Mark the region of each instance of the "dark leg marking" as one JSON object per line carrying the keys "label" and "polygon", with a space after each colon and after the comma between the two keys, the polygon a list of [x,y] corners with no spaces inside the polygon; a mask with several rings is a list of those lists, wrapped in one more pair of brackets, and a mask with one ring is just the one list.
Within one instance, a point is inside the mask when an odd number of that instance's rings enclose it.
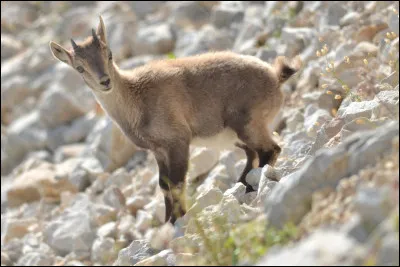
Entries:
{"label": "dark leg marking", "polygon": [[177,218],[181,217],[185,214],[184,201],[184,192],[185,178],[188,168],[189,146],[189,142],[185,142],[180,140],[169,146],[168,156],[169,162],[169,168],[170,187],[172,195],[173,203],[172,213],[171,216],[170,221],[173,225]]}
{"label": "dark leg marking", "polygon": [[236,146],[237,146],[245,151],[247,159],[246,165],[239,179],[239,182],[242,182],[246,187],[246,193],[254,191],[256,191],[252,188],[253,187],[246,182],[246,177],[247,175],[253,167],[254,161],[257,157],[257,152],[251,149],[247,146],[243,144],[236,144]]}
{"label": "dark leg marking", "polygon": [[156,156],[156,158],[159,170],[159,185],[162,190],[164,195],[165,207],[166,210],[165,215],[165,222],[167,222],[171,216],[172,212],[173,201],[171,193],[168,178],[168,169],[166,163],[161,158]]}

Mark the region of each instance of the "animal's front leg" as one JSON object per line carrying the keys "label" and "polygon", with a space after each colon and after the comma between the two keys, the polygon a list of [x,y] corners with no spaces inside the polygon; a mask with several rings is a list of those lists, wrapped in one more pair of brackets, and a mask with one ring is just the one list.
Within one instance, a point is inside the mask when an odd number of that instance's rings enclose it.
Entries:
{"label": "animal's front leg", "polygon": [[167,223],[170,218],[172,213],[173,201],[171,193],[169,184],[170,184],[168,176],[169,174],[166,159],[160,154],[155,153],[155,158],[156,158],[159,170],[159,185],[164,195],[165,207],[165,223],[166,221]]}
{"label": "animal's front leg", "polygon": [[169,173],[170,189],[172,194],[173,204],[172,212],[170,221],[173,225],[177,218],[181,217],[186,213],[185,204],[185,197],[184,192],[185,182],[185,178],[188,168],[189,146],[189,142],[180,140],[175,142],[169,146],[168,158],[169,166],[168,165]]}

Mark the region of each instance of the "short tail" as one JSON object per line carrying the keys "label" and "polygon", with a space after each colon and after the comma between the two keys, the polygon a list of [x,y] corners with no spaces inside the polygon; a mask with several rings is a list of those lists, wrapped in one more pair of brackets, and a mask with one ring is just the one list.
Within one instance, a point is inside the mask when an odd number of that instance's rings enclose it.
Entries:
{"label": "short tail", "polygon": [[278,77],[280,83],[284,83],[286,81],[302,67],[302,62],[299,56],[297,56],[292,60],[290,60],[283,56],[278,56],[275,61],[274,63],[274,67]]}

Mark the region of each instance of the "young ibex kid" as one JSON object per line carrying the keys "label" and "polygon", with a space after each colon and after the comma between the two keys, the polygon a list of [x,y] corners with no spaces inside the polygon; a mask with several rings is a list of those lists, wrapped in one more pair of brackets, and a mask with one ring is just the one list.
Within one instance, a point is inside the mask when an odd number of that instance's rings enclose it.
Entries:
{"label": "young ibex kid", "polygon": [[49,42],[51,50],[55,57],[78,71],[108,115],[114,120],[129,139],[139,147],[150,150],[154,153],[159,169],[159,184],[164,194],[166,213],[165,220],[174,223],[177,218],[184,215],[185,209],[181,200],[186,173],[188,169],[189,144],[212,144],[212,137],[223,141],[220,145],[236,144],[245,150],[247,155],[247,164],[239,180],[247,186],[247,191],[253,190],[245,181],[246,174],[253,168],[253,161],[258,157],[260,168],[267,164],[274,165],[281,149],[271,138],[267,125],[273,120],[283,101],[280,85],[299,69],[299,60],[292,67],[284,57],[278,57],[273,66],[251,56],[243,56],[230,52],[218,52],[172,60],[161,60],[127,71],[118,68],[114,61],[106,39],[106,30],[101,16],[97,31],[92,30],[92,36],[78,45],[71,39],[72,49],[68,50],[53,42]]}

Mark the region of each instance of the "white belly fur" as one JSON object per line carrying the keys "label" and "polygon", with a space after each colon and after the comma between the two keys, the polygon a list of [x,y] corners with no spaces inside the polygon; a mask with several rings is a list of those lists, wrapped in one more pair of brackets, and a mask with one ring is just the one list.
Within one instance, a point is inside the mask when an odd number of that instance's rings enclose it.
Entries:
{"label": "white belly fur", "polygon": [[221,132],[211,137],[203,138],[197,137],[192,140],[191,145],[199,147],[205,147],[222,151],[223,150],[233,150],[236,146],[235,147],[235,142],[240,142],[240,141],[237,136],[237,135],[233,130],[226,128]]}

